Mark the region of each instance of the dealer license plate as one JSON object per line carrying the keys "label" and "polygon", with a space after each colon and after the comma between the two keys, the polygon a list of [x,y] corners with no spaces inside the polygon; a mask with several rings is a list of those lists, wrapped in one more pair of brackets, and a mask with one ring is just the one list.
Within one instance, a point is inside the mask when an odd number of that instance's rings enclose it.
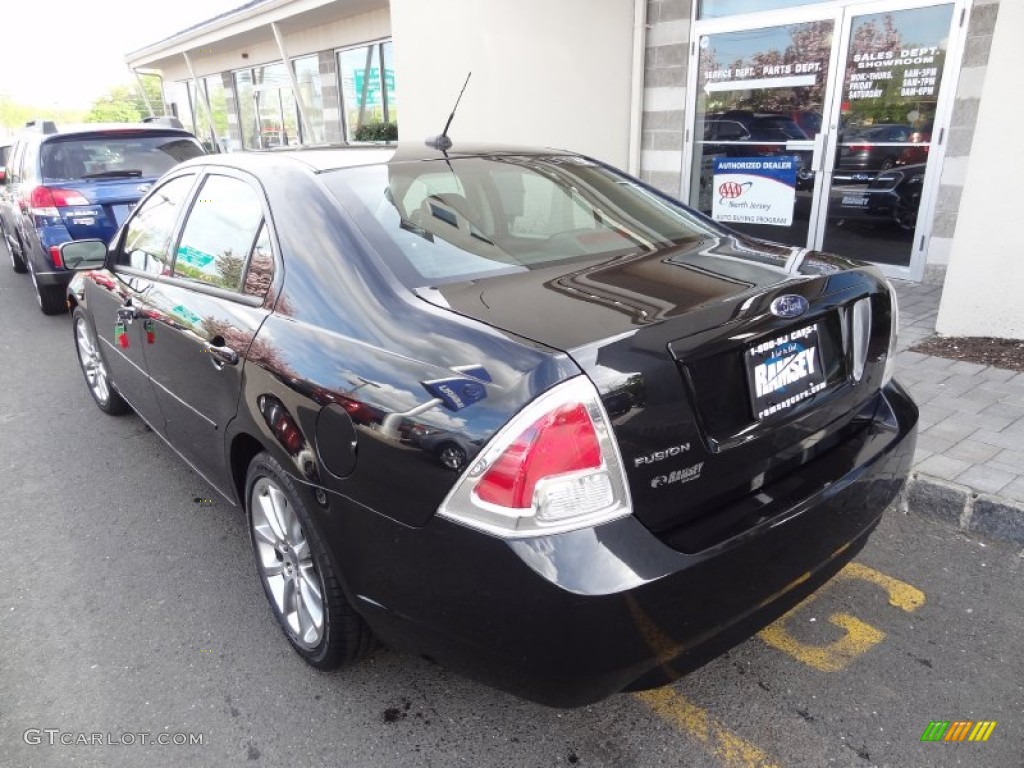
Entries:
{"label": "dealer license plate", "polygon": [[803,327],[749,347],[744,356],[752,408],[755,419],[760,420],[785,411],[825,389],[827,383],[822,364],[822,357],[819,344],[819,331],[816,324]]}

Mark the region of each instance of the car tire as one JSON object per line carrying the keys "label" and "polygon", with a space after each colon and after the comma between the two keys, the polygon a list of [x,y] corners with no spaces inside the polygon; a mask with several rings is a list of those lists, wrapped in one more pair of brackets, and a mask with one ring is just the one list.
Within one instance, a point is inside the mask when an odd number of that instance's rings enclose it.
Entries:
{"label": "car tire", "polygon": [[28,269],[21,253],[16,253],[14,248],[9,241],[5,241],[5,245],[7,249],[14,273],[24,274]]}
{"label": "car tire", "polygon": [[453,442],[445,442],[438,446],[435,452],[438,459],[444,467],[452,471],[459,471],[464,468],[467,462],[467,454],[460,446]]}
{"label": "car tire", "polygon": [[67,311],[67,307],[66,300],[63,288],[59,285],[51,286],[43,286],[38,283],[34,272],[29,264],[29,271],[39,307],[43,314],[48,315],[54,315],[61,314]]}
{"label": "car tire", "polygon": [[114,387],[101,354],[99,343],[92,323],[81,308],[77,307],[73,314],[73,331],[79,363],[89,391],[98,407],[109,415],[121,415],[129,412],[131,408]]}
{"label": "car tire", "polygon": [[336,567],[297,487],[288,474],[269,453],[263,452],[252,459],[247,474],[245,488],[245,505],[251,544],[258,573],[273,614],[294,649],[312,666],[319,669],[331,669],[353,662],[371,650],[375,641],[369,628],[351,606],[344,594]]}
{"label": "car tire", "polygon": [[898,204],[895,211],[894,216],[895,222],[899,228],[906,232],[913,232],[917,226],[918,208]]}

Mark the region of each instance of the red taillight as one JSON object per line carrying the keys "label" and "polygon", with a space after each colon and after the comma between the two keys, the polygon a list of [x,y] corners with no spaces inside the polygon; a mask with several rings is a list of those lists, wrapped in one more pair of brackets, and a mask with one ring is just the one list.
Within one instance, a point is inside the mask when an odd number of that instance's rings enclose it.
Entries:
{"label": "red taillight", "polygon": [[89,200],[78,191],[72,189],[54,188],[43,186],[33,188],[30,194],[30,207],[35,211],[36,209],[47,211],[47,213],[37,215],[58,215],[55,213],[50,213],[49,210],[65,207],[90,205]]}
{"label": "red taillight", "polygon": [[581,374],[556,385],[525,406],[486,444],[468,466],[437,511],[440,516],[505,539],[561,533],[599,525],[632,514],[629,490],[619,451],[598,391],[587,377]]}
{"label": "red taillight", "polygon": [[50,253],[52,261],[54,266],[58,268],[64,268],[60,251],[60,246],[56,245],[50,247]]}
{"label": "red taillight", "polygon": [[538,482],[547,477],[575,471],[600,468],[602,463],[601,450],[593,423],[584,404],[566,404],[537,420],[510,445],[503,452],[481,479],[475,490],[479,498],[487,502],[509,508],[531,508],[534,491]]}
{"label": "red taillight", "polygon": [[55,208],[56,204],[50,188],[43,186],[38,186],[31,190],[30,195],[30,205],[32,209],[38,209]]}
{"label": "red taillight", "polygon": [[868,151],[871,149],[871,145],[863,144],[865,145],[850,145],[848,149],[852,152],[857,152]]}

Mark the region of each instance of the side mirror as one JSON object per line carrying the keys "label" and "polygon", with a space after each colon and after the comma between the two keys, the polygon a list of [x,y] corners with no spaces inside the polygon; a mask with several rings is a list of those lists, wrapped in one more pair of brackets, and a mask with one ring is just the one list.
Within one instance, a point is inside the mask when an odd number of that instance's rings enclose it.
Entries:
{"label": "side mirror", "polygon": [[102,268],[105,264],[107,255],[107,245],[102,240],[94,239],[84,239],[63,243],[59,248],[61,259],[66,269],[77,271],[82,271]]}

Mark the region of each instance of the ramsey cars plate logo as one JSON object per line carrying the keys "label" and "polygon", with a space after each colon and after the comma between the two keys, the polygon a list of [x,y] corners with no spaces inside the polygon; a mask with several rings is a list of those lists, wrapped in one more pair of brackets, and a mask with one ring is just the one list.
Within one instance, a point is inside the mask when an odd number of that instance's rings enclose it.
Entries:
{"label": "ramsey cars plate logo", "polygon": [[771,302],[770,309],[771,313],[776,316],[782,318],[795,318],[804,314],[809,308],[809,303],[804,297],[797,295],[783,295],[775,299]]}

